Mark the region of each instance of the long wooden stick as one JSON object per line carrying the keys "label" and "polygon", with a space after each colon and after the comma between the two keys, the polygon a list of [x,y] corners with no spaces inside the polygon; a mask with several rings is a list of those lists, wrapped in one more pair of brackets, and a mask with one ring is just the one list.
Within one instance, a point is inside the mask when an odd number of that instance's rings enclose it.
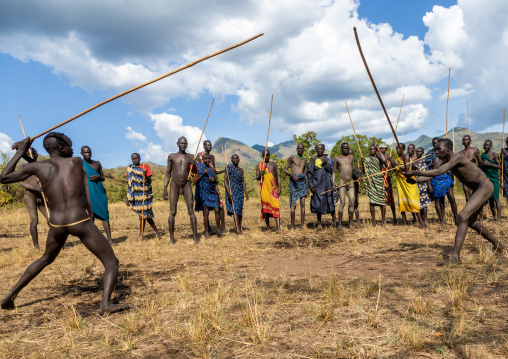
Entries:
{"label": "long wooden stick", "polygon": [[[503,153],[501,153],[502,157],[501,163],[502,161],[501,172],[501,186],[504,190],[504,179],[503,175],[504,165],[504,157]],[[502,148],[506,147],[505,146],[505,110],[504,108],[503,115],[503,133],[502,144]]]}
{"label": "long wooden stick", "polygon": [[[193,160],[196,158],[200,143],[205,130],[210,113],[213,106],[214,100],[213,98],[211,106],[208,113],[205,123],[203,127],[202,132],[199,139],[195,153]],[[193,171],[189,170],[189,174],[187,179],[188,181],[191,176],[192,172]]]}
{"label": "long wooden stick", "polygon": [[[350,120],[353,130],[355,138],[357,143],[360,156],[362,161],[363,161],[363,156],[362,154],[360,145],[356,134],[352,119],[347,105],[347,101],[345,101],[346,106],[347,110]],[[369,185],[370,186],[372,186],[370,179],[368,179]]]}
{"label": "long wooden stick", "polygon": [[449,68],[448,86],[447,104],[446,111],[446,130],[445,135],[446,139],[448,135],[447,127],[448,121],[448,106],[449,98],[450,80],[451,68]]}
{"label": "long wooden stick", "polygon": [[141,218],[141,240],[143,240],[144,230],[144,220],[145,222],[144,215],[144,209],[145,191],[145,174],[143,168],[141,168],[143,172],[143,178],[142,187],[143,185],[142,194],[142,199]]}
{"label": "long wooden stick", "polygon": [[231,181],[227,167],[228,165],[227,159],[226,148],[225,146],[222,147],[224,156],[225,163],[225,167],[226,175],[228,179],[229,191],[231,194],[231,199],[233,211],[233,216],[237,230],[237,234],[238,233],[240,232],[238,222],[236,217],[236,213],[234,204],[232,191],[231,189],[231,185],[230,181]]}
{"label": "long wooden stick", "polygon": [[[356,29],[356,27],[354,27],[354,32],[358,48],[362,59],[372,84],[382,108],[387,119],[398,146],[400,146],[400,144],[395,131],[393,127],[387,112],[380,95],[378,91],[373,78],[371,74],[364,56],[360,43]],[[405,166],[407,165],[406,164],[404,156],[402,158],[404,165]]]}
{"label": "long wooden stick", "polygon": [[469,115],[468,105],[468,101],[466,101],[467,105],[467,115],[468,121],[469,137],[471,138],[470,124]]}
{"label": "long wooden stick", "polygon": [[[50,214],[47,203],[47,201],[43,192],[42,187],[39,181],[38,180],[42,198],[44,203],[46,212],[48,217],[48,223],[49,225]],[[25,138],[27,137],[26,134],[22,120],[20,116],[20,114],[18,114],[19,119],[22,129],[23,134]],[[29,154],[32,159],[34,158],[31,148],[29,148]]]}
{"label": "long wooden stick", "polygon": [[452,112],[452,137],[453,149],[455,152],[455,148],[454,133],[454,112]]}
{"label": "long wooden stick", "polygon": [[265,163],[267,147],[268,145],[269,132],[270,132],[271,119],[273,104],[273,95],[272,93],[271,102],[270,113],[269,120],[269,124],[267,133],[267,137],[266,141],[264,154],[263,157],[263,164]]}
{"label": "long wooden stick", "polygon": [[161,76],[119,94],[99,103],[59,124],[43,132],[38,135],[31,138],[32,140],[44,135],[49,132],[67,123],[72,121],[81,116],[107,103],[146,86],[186,69],[191,67],[201,62],[211,58],[245,44],[265,34],[261,33],[237,44],[224,49],[199,59]]}
{"label": "long wooden stick", "polygon": [[[404,98],[404,94],[403,94],[401,106],[395,129],[395,133],[397,131],[398,125],[401,115],[402,108],[403,106]],[[393,137],[392,140],[392,142],[390,150],[390,157],[392,154],[394,141],[395,139],[395,137]]]}
{"label": "long wooden stick", "polygon": [[[366,178],[372,177],[378,175],[386,173],[395,169],[404,167],[405,169],[405,166],[400,165],[387,170],[381,171],[374,174],[368,176],[364,176],[357,180],[352,181],[336,187],[330,190],[325,191],[320,194],[322,194],[333,191],[334,190],[348,185],[348,184],[360,181]],[[427,154],[427,155],[421,157],[414,161],[410,162],[410,164],[413,163],[417,162],[430,155],[431,154]]]}

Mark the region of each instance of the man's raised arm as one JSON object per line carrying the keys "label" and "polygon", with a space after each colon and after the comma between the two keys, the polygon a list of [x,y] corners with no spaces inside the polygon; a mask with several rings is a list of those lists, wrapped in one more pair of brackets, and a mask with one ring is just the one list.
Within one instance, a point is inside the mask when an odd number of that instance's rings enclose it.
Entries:
{"label": "man's raised arm", "polygon": [[31,144],[30,138],[25,138],[24,140],[15,143],[11,148],[16,150],[16,152],[12,158],[7,164],[0,174],[0,183],[5,184],[19,182],[25,180],[32,175],[35,174],[33,170],[34,170],[35,163],[29,163],[24,166],[20,169],[16,171],[15,170],[17,164],[21,158],[27,157],[26,154]]}

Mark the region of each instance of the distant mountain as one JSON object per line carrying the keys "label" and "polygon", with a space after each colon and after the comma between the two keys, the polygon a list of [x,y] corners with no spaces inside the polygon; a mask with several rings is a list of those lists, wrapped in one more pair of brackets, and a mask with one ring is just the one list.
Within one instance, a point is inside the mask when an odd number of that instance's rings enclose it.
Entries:
{"label": "distant mountain", "polygon": [[[472,130],[470,134],[472,141],[472,147],[478,147],[482,153],[483,151],[483,145],[486,140],[491,140],[493,144],[493,151],[499,152],[503,144],[502,136],[502,132],[494,132],[478,133]],[[462,127],[456,127],[448,132],[448,138],[454,141],[454,145],[455,153],[463,149],[462,140],[463,136],[468,135],[470,131],[466,128]],[[432,145],[432,137],[421,135],[417,140],[404,142],[407,147],[411,143],[415,144],[416,147],[423,147],[426,152]],[[444,133],[436,137],[442,138],[446,137]]]}
{"label": "distant mountain", "polygon": [[[296,143],[295,141],[291,140],[289,140],[273,146],[269,147],[268,148],[271,154],[275,154],[274,153],[278,154],[279,158],[283,158],[291,156],[290,155],[295,153]],[[253,146],[252,147],[252,148],[260,152],[264,151],[265,146],[257,144]]]}
{"label": "distant mountain", "polygon": [[254,149],[239,141],[227,138],[221,137],[216,140],[214,144],[211,152],[215,157],[216,164],[224,165],[224,155],[222,147],[225,146],[228,157],[228,163],[232,154],[237,154],[240,158],[240,167],[246,167],[244,168],[254,167],[261,159],[260,152]]}

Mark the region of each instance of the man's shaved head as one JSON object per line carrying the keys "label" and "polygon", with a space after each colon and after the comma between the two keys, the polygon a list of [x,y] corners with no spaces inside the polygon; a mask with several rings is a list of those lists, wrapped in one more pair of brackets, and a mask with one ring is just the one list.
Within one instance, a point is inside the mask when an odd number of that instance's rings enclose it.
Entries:
{"label": "man's shaved head", "polygon": [[56,151],[61,146],[69,146],[69,143],[65,139],[69,138],[62,133],[56,132],[49,132],[45,137],[43,141],[43,146],[48,153],[52,153]]}

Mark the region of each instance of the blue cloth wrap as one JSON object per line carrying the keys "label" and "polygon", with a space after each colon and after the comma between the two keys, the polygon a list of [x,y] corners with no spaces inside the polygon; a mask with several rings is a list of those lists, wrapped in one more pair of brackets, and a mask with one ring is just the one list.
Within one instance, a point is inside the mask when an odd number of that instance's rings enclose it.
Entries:
{"label": "blue cloth wrap", "polygon": [[88,183],[88,188],[92,211],[97,218],[103,220],[109,221],[108,200],[106,193],[106,190],[103,185],[102,182],[98,181],[96,182],[90,181],[89,177],[95,175],[99,175],[99,173],[89,164],[84,160],[83,161],[84,167],[87,175]]}

